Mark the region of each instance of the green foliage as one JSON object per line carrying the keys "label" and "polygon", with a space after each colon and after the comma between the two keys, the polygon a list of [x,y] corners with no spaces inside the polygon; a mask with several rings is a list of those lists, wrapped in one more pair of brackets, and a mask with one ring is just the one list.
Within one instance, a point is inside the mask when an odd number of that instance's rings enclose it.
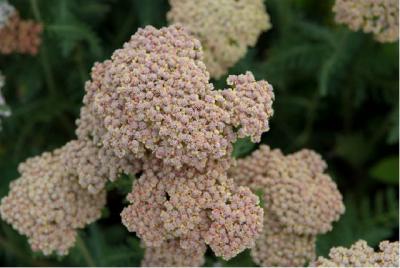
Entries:
{"label": "green foliage", "polygon": [[[236,74],[251,70],[258,79],[265,79],[273,85],[275,94],[274,115],[270,123],[270,131],[263,135],[262,142],[289,153],[305,147],[318,151],[328,162],[328,172],[333,175],[345,199],[346,213],[328,234],[320,236],[318,240],[318,253],[326,255],[330,247],[340,245],[347,246],[359,239],[365,239],[374,247],[382,239],[398,240],[398,171],[399,103],[398,66],[399,51],[398,42],[393,44],[379,44],[370,35],[351,32],[344,26],[334,24],[331,9],[334,1],[302,0],[265,0],[274,28],[260,36],[256,46],[250,49],[244,58],[231,68],[230,73]],[[74,138],[75,121],[79,114],[85,81],[89,79],[91,67],[95,61],[105,60],[131,36],[139,27],[151,24],[158,27],[166,25],[166,13],[169,8],[167,0],[142,1],[138,0],[8,0],[20,10],[21,17],[42,22],[44,27],[43,43],[37,56],[18,55],[0,56],[0,68],[7,78],[3,92],[12,112],[12,117],[2,119],[3,129],[0,133],[0,198],[7,194],[10,182],[18,177],[17,166],[28,157],[59,147]],[[125,197],[131,188],[133,177],[122,176],[118,181],[107,184],[108,194],[107,206],[102,213],[102,219],[79,232],[78,242],[69,255],[62,258],[54,256],[46,257],[31,251],[25,237],[20,235],[7,224],[0,220],[0,264],[12,266],[138,266],[143,255],[138,238],[121,224],[119,215],[126,203]],[[226,263],[208,251],[205,265],[238,266],[253,266],[248,250]],[[245,157],[259,146],[246,138],[235,143],[233,157]],[[216,88],[225,88],[225,77],[215,82]]]}
{"label": "green foliage", "polygon": [[369,245],[374,247],[378,245],[380,241],[387,239],[391,234],[391,229],[398,227],[399,213],[399,207],[397,197],[393,188],[386,190],[380,190],[375,193],[372,200],[366,196],[359,198],[352,194],[348,195],[345,201],[346,210],[345,214],[341,217],[340,221],[334,224],[333,231],[318,237],[317,246],[317,250],[320,255],[327,256],[331,247],[340,246],[348,247],[360,239],[368,241]]}
{"label": "green foliage", "polygon": [[249,137],[245,137],[247,138],[239,139],[238,139],[234,145],[233,151],[232,153],[232,157],[236,158],[240,158],[245,156],[254,150],[256,146],[254,143],[252,143]]}
{"label": "green foliage", "polygon": [[381,160],[371,168],[370,172],[371,176],[382,182],[389,184],[393,184],[398,185],[399,183],[398,179],[399,177],[399,157],[397,156],[390,156]]}

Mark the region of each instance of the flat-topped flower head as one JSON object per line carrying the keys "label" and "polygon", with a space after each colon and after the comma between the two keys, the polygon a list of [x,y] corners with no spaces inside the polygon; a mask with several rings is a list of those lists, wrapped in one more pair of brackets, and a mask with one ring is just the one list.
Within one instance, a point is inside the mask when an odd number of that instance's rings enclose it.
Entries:
{"label": "flat-topped flower head", "polygon": [[28,159],[18,167],[21,177],[11,183],[9,194],[1,200],[0,209],[1,218],[12,225],[20,234],[26,235],[31,246],[34,251],[42,251],[46,256],[54,252],[60,255],[65,255],[75,242],[77,230],[94,221],[100,217],[102,207],[105,205],[105,192],[103,191],[95,195],[90,194],[83,188],[79,184],[76,176],[66,171],[60,157],[64,153],[63,149],[58,149],[51,153],[44,153],[39,156]]}
{"label": "flat-topped flower head", "polygon": [[344,207],[341,196],[335,184],[329,176],[323,173],[327,167],[326,163],[319,154],[311,150],[305,149],[285,156],[279,149],[271,150],[269,146],[262,145],[247,158],[237,160],[236,164],[229,171],[229,175],[240,185],[248,186],[254,191],[261,193],[264,206],[264,222],[263,233],[256,241],[255,247],[251,248],[251,254],[254,261],[261,266],[302,266],[307,264],[315,258],[315,247],[316,235],[329,231],[332,227],[332,223],[337,220],[344,211]]}
{"label": "flat-topped flower head", "polygon": [[238,60],[244,56],[249,46],[254,46],[260,34],[265,31],[271,28],[270,20],[262,0],[200,0],[196,1],[188,0],[170,0],[171,9],[167,15],[169,22],[180,24],[186,27],[194,36],[200,40],[204,50],[204,61],[212,77],[218,78],[226,73]]}
{"label": "flat-topped flower head", "polygon": [[263,210],[259,205],[258,197],[245,187],[236,187],[231,179],[226,176],[226,167],[221,168],[220,164],[209,166],[205,172],[200,172],[194,168],[187,168],[178,170],[165,164],[156,158],[144,160],[143,172],[142,176],[134,182],[132,191],[128,196],[128,200],[131,204],[121,212],[122,221],[129,231],[136,232],[147,247],[161,247],[167,240],[176,239],[180,242],[180,246],[185,249],[196,248],[203,244],[208,244],[217,256],[221,256],[225,259],[230,259],[245,249],[253,246],[255,238],[261,233],[262,227]]}
{"label": "flat-topped flower head", "polygon": [[149,151],[167,164],[179,168],[185,165],[193,166],[200,170],[206,166],[208,161],[230,156],[232,145],[237,136],[235,131],[237,127],[239,136],[250,136],[254,140],[259,140],[262,132],[268,130],[268,120],[272,115],[272,102],[274,98],[271,86],[265,81],[256,81],[250,72],[244,75],[230,77],[227,82],[234,88],[221,91],[213,91],[213,85],[209,83],[209,75],[202,61],[203,52],[199,41],[192,37],[181,26],[172,26],[159,29],[150,26],[138,30],[122,48],[115,51],[111,59],[95,66],[92,72],[92,81],[87,83],[85,101],[87,111],[96,120],[101,122],[103,131],[93,130],[95,136],[100,132],[100,137],[93,137],[102,141],[105,147],[113,149],[116,155],[120,158],[130,153],[139,158]]}
{"label": "flat-topped flower head", "polygon": [[342,24],[347,24],[350,29],[354,31],[362,30],[367,33],[372,33],[377,41],[382,42],[397,42],[399,35],[399,6],[397,0],[336,0],[333,10],[335,14],[335,21]]}
{"label": "flat-topped flower head", "polygon": [[320,257],[310,265],[317,267],[365,267],[399,267],[399,242],[382,241],[379,246],[379,251],[375,252],[373,248],[369,247],[366,241],[362,240],[359,240],[349,248],[341,247],[335,247],[330,250],[329,258]]}
{"label": "flat-topped flower head", "polygon": [[296,153],[285,156],[280,150],[271,150],[267,145],[261,145],[260,149],[245,159],[238,159],[236,167],[231,168],[231,175],[240,185],[248,185],[254,190],[262,190],[264,194],[264,201],[268,210],[276,216],[281,223],[288,231],[300,234],[318,234],[328,232],[332,227],[332,222],[337,221],[344,210],[344,206],[342,201],[342,197],[335,184],[329,176],[323,173],[326,167],[326,164],[319,155],[310,150],[302,150]]}

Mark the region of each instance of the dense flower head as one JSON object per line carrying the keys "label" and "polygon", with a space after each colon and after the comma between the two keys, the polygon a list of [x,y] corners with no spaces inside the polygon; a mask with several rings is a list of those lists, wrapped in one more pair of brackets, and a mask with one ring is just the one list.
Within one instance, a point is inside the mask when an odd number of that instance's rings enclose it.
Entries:
{"label": "dense flower head", "polygon": [[241,58],[245,55],[248,46],[254,46],[260,34],[265,31],[271,28],[269,18],[262,0],[201,0],[197,1],[187,0],[170,0],[171,9],[167,15],[168,20],[172,23],[178,23],[184,26],[197,38],[201,41],[204,51],[204,61],[212,77],[219,77],[224,74]]}
{"label": "dense flower head", "polygon": [[19,15],[18,11],[8,8],[6,2],[0,5],[0,27],[0,53],[3,54],[18,53],[35,55],[38,51],[41,41],[42,24],[34,22],[30,20],[22,20]]}
{"label": "dense flower head", "polygon": [[197,248],[183,249],[180,245],[179,241],[175,240],[165,241],[160,247],[152,247],[146,248],[144,258],[141,264],[142,267],[198,267],[203,265],[204,261],[204,256],[206,249],[205,244]]}
{"label": "dense flower head", "polygon": [[229,175],[240,185],[247,185],[254,191],[261,191],[264,203],[264,223],[263,234],[256,241],[255,247],[251,249],[251,255],[256,263],[263,266],[302,266],[315,259],[315,245],[316,235],[330,231],[332,222],[337,220],[344,211],[342,198],[335,184],[328,175],[323,173],[327,167],[325,161],[314,151],[306,149],[285,156],[279,149],[271,150],[269,146],[263,145],[246,158],[237,160],[236,164],[229,171]]}
{"label": "dense flower head", "polygon": [[394,42],[398,40],[399,24],[399,8],[397,0],[336,0],[333,10],[335,13],[335,20],[339,23],[343,23],[348,25],[350,29],[354,31],[361,30],[367,33],[372,33],[377,41],[382,42]]}
{"label": "dense flower head", "polygon": [[51,153],[46,152],[41,155],[28,159],[19,165],[19,170],[21,177],[11,183],[9,194],[1,200],[0,208],[0,212],[2,219],[11,224],[20,233],[28,236],[30,245],[34,251],[41,250],[46,256],[54,252],[60,255],[67,254],[70,247],[72,247],[75,241],[77,230],[94,221],[100,217],[101,209],[105,203],[105,192],[103,191],[96,195],[92,195],[79,185],[77,177],[66,170],[61,159],[64,153],[64,148],[60,148]]}
{"label": "dense flower head", "polygon": [[127,196],[132,205],[125,208],[121,214],[123,223],[127,226],[128,230],[136,233],[143,241],[147,247],[159,247],[169,239],[179,239],[180,246],[185,249],[201,247],[204,243],[208,244],[218,256],[228,259],[238,254],[243,250],[252,246],[256,237],[261,233],[263,212],[259,205],[258,197],[251,193],[247,187],[236,187],[231,179],[226,176],[226,166],[219,164],[209,166],[206,171],[201,172],[194,168],[188,167],[179,170],[164,163],[156,158],[144,160],[142,176],[134,182],[132,192]]}
{"label": "dense flower head", "polygon": [[11,111],[6,103],[4,98],[2,94],[2,88],[4,87],[5,83],[5,77],[0,70],[0,130],[2,129],[1,118],[2,117],[7,117],[11,115]]}
{"label": "dense flower head", "polygon": [[[209,75],[202,61],[202,49],[199,41],[192,37],[181,26],[170,26],[159,30],[150,26],[139,30],[123,48],[115,51],[111,59],[95,66],[92,72],[92,80],[86,84],[87,96],[85,100],[91,118],[101,122],[102,128],[95,130],[90,134],[102,136],[93,138],[102,141],[104,146],[113,150],[118,157],[123,157],[129,153],[140,159],[149,151],[167,164],[180,168],[185,165],[193,166],[200,170],[206,166],[207,162],[224,157],[229,157],[232,145],[237,136],[235,132],[235,126],[240,136],[249,135],[254,140],[259,140],[262,132],[268,130],[268,120],[272,115],[272,101],[274,97],[271,86],[265,81],[255,81],[251,73],[244,75],[230,77],[227,82],[235,87],[221,91],[213,91],[213,85],[209,83]],[[243,98],[244,102],[238,102],[239,98]],[[233,106],[227,102],[233,100]],[[80,129],[79,133],[85,132]]]}
{"label": "dense flower head", "polygon": [[[85,86],[86,94],[78,123],[77,135],[79,139],[90,139],[97,145],[121,159],[131,156],[142,161],[142,174],[134,183],[127,200],[132,203],[121,212],[122,221],[129,231],[136,232],[147,247],[160,247],[169,240],[176,239],[183,250],[201,247],[206,243],[219,255],[227,259],[252,246],[262,228],[262,210],[258,204],[258,198],[246,188],[237,188],[227,176],[233,143],[238,136],[248,135],[254,140],[259,140],[262,132],[268,130],[268,120],[273,114],[271,106],[274,98],[271,85],[264,81],[256,81],[251,73],[229,77],[228,82],[233,88],[215,92],[209,81],[209,75],[202,60],[202,48],[199,42],[185,31],[181,26],[172,26],[158,30],[149,26],[140,30],[120,49],[115,51],[110,60],[95,64],[92,70],[92,78]],[[239,103],[239,97],[245,101]]]}
{"label": "dense flower head", "polygon": [[369,247],[366,241],[362,240],[359,240],[349,248],[339,247],[335,247],[330,250],[329,258],[320,257],[310,265],[318,267],[357,267],[399,267],[399,242],[382,241],[379,246],[380,251],[375,252],[373,248]]}
{"label": "dense flower head", "polygon": [[288,231],[300,234],[314,234],[324,233],[330,230],[332,222],[336,221],[344,211],[344,207],[341,194],[338,190],[336,185],[328,175],[322,173],[326,166],[325,162],[315,153],[309,150],[303,150],[296,153],[285,156],[280,150],[271,150],[267,145],[262,145],[260,149],[247,158],[238,160],[237,165],[231,171],[232,176],[242,185],[249,185],[252,189],[257,190],[261,189],[264,193],[264,201],[269,210],[275,215]]}
{"label": "dense flower head", "polygon": [[227,89],[221,92],[226,101],[224,103],[228,111],[230,111],[232,124],[239,129],[237,134],[239,138],[250,136],[253,142],[259,142],[263,132],[269,130],[269,122],[264,118],[269,118],[273,115],[272,104],[274,97],[272,86],[265,81],[256,82],[254,76],[248,71],[245,75],[230,75],[227,80],[228,85],[233,87],[231,89]]}
{"label": "dense flower head", "polygon": [[255,245],[251,250],[251,255],[254,261],[261,266],[276,266],[285,267],[290,266],[301,267],[315,259],[315,241],[316,239],[314,235],[301,235],[289,232],[283,228],[281,224],[274,215],[265,212],[263,232],[261,236],[256,240]]}

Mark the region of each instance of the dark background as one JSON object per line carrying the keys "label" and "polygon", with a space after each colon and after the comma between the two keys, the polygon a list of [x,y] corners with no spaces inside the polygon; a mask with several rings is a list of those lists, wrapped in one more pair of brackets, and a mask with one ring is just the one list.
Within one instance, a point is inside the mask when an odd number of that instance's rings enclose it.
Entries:
{"label": "dark background", "polygon": [[[347,27],[335,25],[332,10],[333,1],[307,0],[266,0],[266,5],[274,28],[261,35],[255,48],[250,49],[245,57],[229,71],[234,74],[252,71],[257,79],[265,79],[273,85],[276,97],[270,131],[264,134],[262,142],[290,153],[305,147],[316,150],[327,160],[329,173],[336,181],[345,199],[346,212],[330,233],[318,237],[318,255],[326,255],[330,247],[340,245],[347,247],[359,239],[364,239],[375,248],[381,240],[398,240],[398,176],[399,99],[398,80],[398,43],[382,44],[374,41],[371,35],[349,31]],[[43,43],[37,56],[20,55],[0,56],[0,68],[7,78],[3,93],[12,110],[12,116],[3,120],[3,130],[0,134],[0,198],[7,194],[9,182],[18,177],[17,165],[27,158],[58,147],[74,138],[74,122],[79,114],[85,81],[89,78],[90,69],[94,62],[106,59],[140,27],[150,24],[157,27],[166,25],[166,13],[169,8],[167,0],[103,0],[10,0],[24,18],[40,21],[44,24]],[[125,176],[115,183],[109,184],[108,204],[102,219],[79,232],[78,242],[67,257],[44,257],[38,253],[32,253],[26,240],[0,219],[0,265],[85,266],[89,265],[108,266],[138,266],[143,255],[139,240],[121,224],[119,214],[126,203],[124,198],[134,178]],[[228,262],[216,258],[208,251],[206,265],[218,264],[229,266],[254,266],[247,251]],[[242,157],[258,147],[245,139],[235,145],[235,157]],[[226,76],[215,82],[217,87],[224,88]]]}

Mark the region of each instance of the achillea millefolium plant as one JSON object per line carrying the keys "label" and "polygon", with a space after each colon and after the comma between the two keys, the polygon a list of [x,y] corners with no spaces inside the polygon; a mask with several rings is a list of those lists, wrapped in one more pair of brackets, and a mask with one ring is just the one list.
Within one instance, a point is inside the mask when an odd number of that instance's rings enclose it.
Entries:
{"label": "achillea millefolium plant", "polygon": [[318,1],[314,0],[228,0],[220,1],[160,0],[146,1],[10,0],[0,2],[0,118],[0,263],[10,266],[306,266],[398,266],[398,61],[398,7],[394,0],[359,1],[355,0]]}

